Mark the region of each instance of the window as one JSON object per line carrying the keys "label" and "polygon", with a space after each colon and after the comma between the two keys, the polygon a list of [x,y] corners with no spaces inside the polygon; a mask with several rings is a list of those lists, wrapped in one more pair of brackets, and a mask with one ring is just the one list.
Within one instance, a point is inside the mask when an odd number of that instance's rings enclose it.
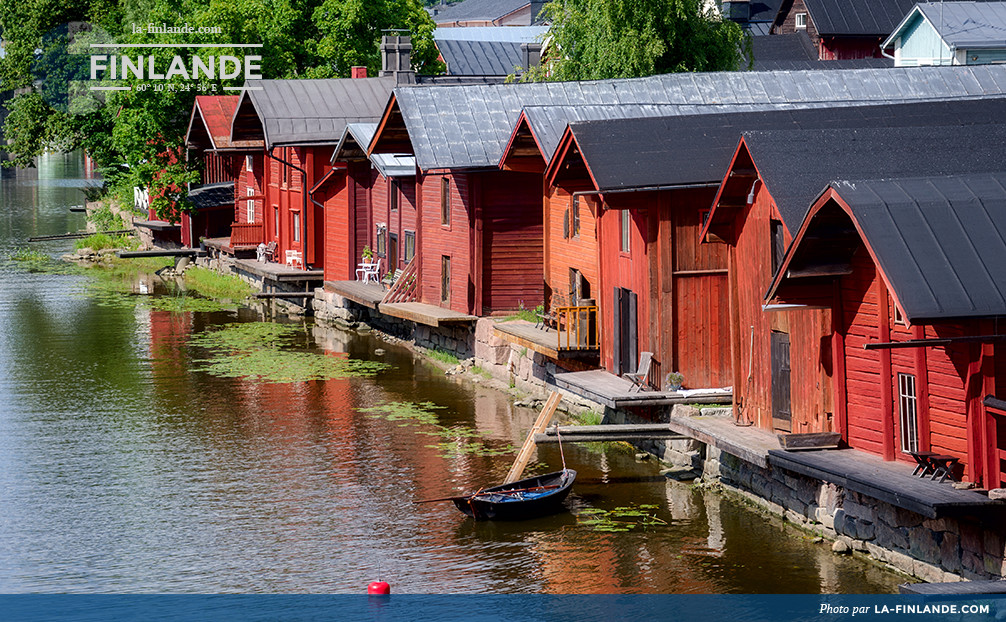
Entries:
{"label": "window", "polygon": [[279,237],[279,231],[280,221],[279,210],[278,206],[274,206],[274,237],[277,238]]}
{"label": "window", "polygon": [[[287,186],[289,182],[290,178],[290,169],[289,165],[284,162],[279,162],[282,169],[282,186]],[[289,148],[284,148],[282,152],[284,161],[289,162]]]}
{"label": "window", "polygon": [[907,326],[907,322],[904,317],[900,310],[896,304],[892,304],[894,319],[894,323],[897,325]]}
{"label": "window", "polygon": [[389,203],[391,211],[397,211],[399,207],[399,190],[397,182],[394,180],[389,181]]}
{"label": "window", "polygon": [[[249,223],[255,223],[255,201],[250,199],[246,201],[247,221]],[[248,197],[254,196],[254,189],[250,186],[246,188]]]}
{"label": "window", "polygon": [[292,212],[293,230],[293,242],[301,242],[300,219],[300,212]]}
{"label": "window", "polygon": [[376,241],[376,249],[375,251],[377,255],[383,257],[386,255],[387,247],[387,229],[385,224],[377,224]]}
{"label": "window", "polygon": [[621,210],[621,246],[620,248],[621,252],[626,253],[630,252],[630,241],[631,219],[631,214],[629,210]]}
{"label": "window", "polygon": [[795,13],[795,29],[807,29],[807,13],[803,12]]}
{"label": "window", "polygon": [[573,238],[579,238],[579,198],[574,196],[569,198],[569,209],[571,224],[572,224],[569,228]]}
{"label": "window", "polygon": [[783,259],[785,252],[785,246],[784,231],[782,222],[777,220],[770,220],[771,251],[771,262],[772,276],[777,273]]}
{"label": "window", "polygon": [[899,397],[901,449],[905,453],[919,451],[918,438],[918,427],[916,387],[915,375],[898,373]]}
{"label": "window", "polygon": [[246,171],[250,173],[254,172],[253,164],[254,160],[252,155],[246,155],[245,160],[245,165]]}
{"label": "window", "polygon": [[441,221],[443,226],[450,226],[450,213],[451,209],[450,200],[450,180],[446,177],[441,177]]}
{"label": "window", "polygon": [[416,235],[414,231],[404,231],[404,261],[407,263],[411,262],[415,255],[415,247]]}
{"label": "window", "polygon": [[450,298],[450,256],[442,256],[441,277],[441,302],[448,302]]}

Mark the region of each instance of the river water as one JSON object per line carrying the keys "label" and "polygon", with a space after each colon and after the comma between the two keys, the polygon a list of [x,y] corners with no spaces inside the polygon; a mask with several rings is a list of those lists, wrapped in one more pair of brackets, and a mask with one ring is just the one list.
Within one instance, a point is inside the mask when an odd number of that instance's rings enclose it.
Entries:
{"label": "river water", "polygon": [[[565,515],[514,524],[474,523],[448,503],[413,504],[412,500],[450,495],[501,480],[513,456],[450,452],[434,444],[465,442],[466,433],[488,450],[518,444],[536,414],[499,392],[448,376],[404,349],[367,335],[347,334],[306,323],[296,326],[306,352],[346,352],[352,358],[381,360],[391,366],[375,376],[292,383],[272,383],[214,376],[196,367],[205,352],[189,343],[192,336],[228,323],[261,319],[253,309],[174,313],[142,305],[109,305],[85,292],[90,277],[30,271],[6,258],[30,236],[82,229],[84,217],[67,209],[82,202],[83,165],[77,154],[42,157],[37,175],[0,179],[0,394],[0,592],[269,592],[362,593],[373,579],[387,580],[395,593],[833,593],[892,592],[903,578],[864,561],[834,555],[825,544],[726,495],[663,478],[654,464],[636,462],[631,451],[617,446],[564,446],[566,463],[580,473]],[[430,424],[376,415],[365,408],[431,401],[437,424],[457,430],[456,439],[429,436]],[[551,447],[542,449],[533,468],[543,472],[560,468],[563,456]],[[72,248],[72,241],[31,245],[56,257]],[[614,512],[611,522],[590,521],[598,510]]]}

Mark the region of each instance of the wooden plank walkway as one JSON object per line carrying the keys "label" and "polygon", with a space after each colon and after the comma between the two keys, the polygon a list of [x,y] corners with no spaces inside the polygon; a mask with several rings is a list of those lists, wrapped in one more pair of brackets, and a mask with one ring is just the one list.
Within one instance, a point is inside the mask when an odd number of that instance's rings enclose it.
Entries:
{"label": "wooden plank walkway", "polygon": [[975,491],[954,489],[949,482],[941,483],[912,475],[914,464],[884,461],[878,457],[854,449],[789,452],[778,449],[769,452],[769,463],[772,467],[784,469],[825,481],[931,518],[937,518],[985,511],[1006,512],[1006,502],[990,499],[985,495]]}
{"label": "wooden plank walkway", "polygon": [[535,443],[540,444],[557,443],[561,441],[565,443],[626,441],[663,439],[668,440],[682,440],[690,438],[675,431],[666,424],[604,424],[600,425],[570,426],[560,426],[557,433],[556,428],[550,428],[541,433],[535,435]]}
{"label": "wooden plank walkway", "polygon": [[668,426],[679,432],[763,468],[767,468],[769,451],[779,448],[778,439],[773,433],[753,426],[738,426],[731,416],[701,416],[687,417],[670,417]]}
{"label": "wooden plank walkway", "polygon": [[274,281],[283,282],[322,281],[324,274],[323,270],[305,270],[293,268],[279,263],[262,263],[255,260],[243,259],[235,259],[234,264],[239,270]]}
{"label": "wooden plank walkway", "polygon": [[447,324],[475,322],[479,318],[437,306],[424,303],[409,302],[409,303],[378,304],[378,311],[390,316],[408,320],[421,324],[436,327]]}
{"label": "wooden plank walkway", "polygon": [[496,323],[494,329],[496,336],[516,345],[524,347],[554,359],[559,359],[558,344],[558,330],[547,331],[536,327],[531,323],[523,320]]}
{"label": "wooden plank walkway", "polygon": [[371,309],[377,309],[378,305],[388,292],[378,283],[366,283],[354,280],[352,281],[327,281],[323,284],[326,290],[337,294],[356,303]]}
{"label": "wooden plank walkway", "polygon": [[201,255],[205,255],[205,252],[194,248],[179,248],[175,249],[161,249],[141,251],[121,251],[116,255],[120,258],[166,257],[193,257]]}
{"label": "wooden plank walkway", "polygon": [[899,592],[903,594],[948,595],[1006,594],[1006,580],[982,580],[978,581],[963,581],[959,582],[904,584],[899,585]]}
{"label": "wooden plank walkway", "polygon": [[556,386],[611,408],[621,408],[637,406],[652,406],[695,403],[702,404],[732,404],[732,393],[728,390],[719,389],[699,390],[685,392],[675,391],[647,391],[631,392],[633,385],[631,381],[604,370],[591,370],[587,371],[555,374]]}
{"label": "wooden plank walkway", "polygon": [[520,479],[531,457],[536,446],[534,438],[548,426],[561,400],[561,394],[557,391],[553,391],[544,405],[532,428],[529,432],[515,461],[504,480],[504,484],[512,483]]}

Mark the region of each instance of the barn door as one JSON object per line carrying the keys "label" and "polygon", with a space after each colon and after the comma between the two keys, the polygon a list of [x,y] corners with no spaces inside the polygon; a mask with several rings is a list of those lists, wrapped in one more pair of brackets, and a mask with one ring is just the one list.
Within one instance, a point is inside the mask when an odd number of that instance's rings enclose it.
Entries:
{"label": "barn door", "polygon": [[790,338],[786,333],[773,331],[771,335],[772,402],[773,428],[788,432],[792,432],[791,391]]}
{"label": "barn door", "polygon": [[614,372],[618,375],[635,372],[638,358],[637,315],[637,295],[627,288],[615,287],[613,305],[613,324],[614,328],[613,343],[613,354]]}

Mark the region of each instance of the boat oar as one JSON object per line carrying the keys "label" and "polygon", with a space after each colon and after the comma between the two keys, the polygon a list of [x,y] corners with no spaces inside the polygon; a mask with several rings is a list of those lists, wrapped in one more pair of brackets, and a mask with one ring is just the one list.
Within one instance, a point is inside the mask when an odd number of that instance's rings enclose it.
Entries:
{"label": "boat oar", "polygon": [[497,494],[513,494],[559,488],[559,485],[543,486],[509,490],[499,491],[482,491],[470,494],[431,499],[419,500],[414,500],[413,503],[418,504],[448,501],[462,500],[480,496],[485,496]]}

